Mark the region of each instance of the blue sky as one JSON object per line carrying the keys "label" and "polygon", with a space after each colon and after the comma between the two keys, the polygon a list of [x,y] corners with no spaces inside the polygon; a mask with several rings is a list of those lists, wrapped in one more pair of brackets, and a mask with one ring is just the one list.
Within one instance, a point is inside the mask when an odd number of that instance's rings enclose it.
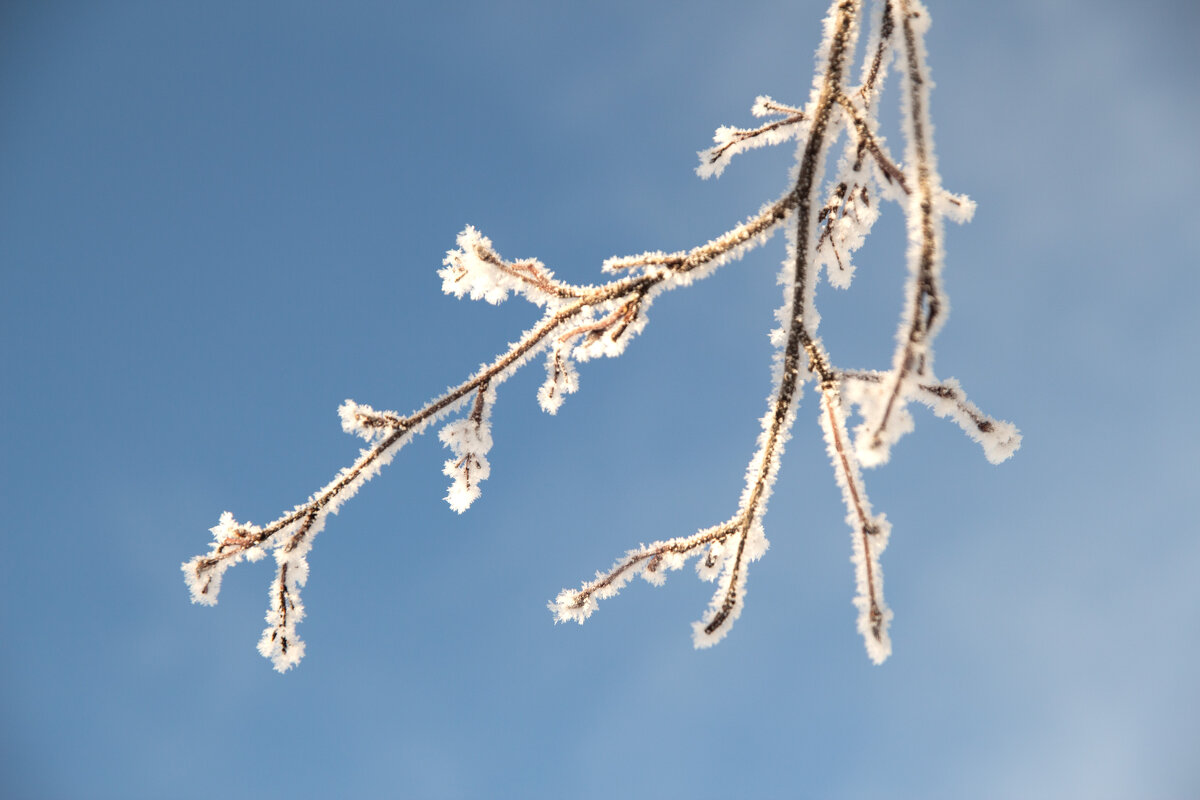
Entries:
{"label": "blue sky", "polygon": [[[1200,691],[1194,677],[1200,642],[1196,373],[1200,344],[1195,131],[1200,128],[1194,3],[932,3],[933,110],[943,182],[980,204],[972,224],[948,228],[946,282],[953,310],[938,344],[939,374],[957,377],[986,412],[1017,422],[1026,441],[1014,460],[994,468],[956,428],[916,409],[917,429],[866,482],[894,529],[884,560],[895,655],[873,667],[854,629],[849,537],[808,392],[765,523],[772,550],[752,567],[745,613],[714,650],[694,652],[689,634],[712,589],[684,570],[658,590],[637,581],[583,626],[554,626],[544,603],[637,543],[693,532],[733,513],[764,405],[782,240],[655,304],[648,328],[620,359],[582,365],[580,389],[554,418],[537,409],[538,364],[503,385],[493,417],[492,475],[480,500],[461,518],[445,508],[444,452],[433,435],[417,441],[330,522],[310,557],[304,663],[281,677],[255,651],[272,570],[265,562],[229,571],[217,608],[190,606],[178,564],[203,550],[222,510],[262,524],[304,499],[358,452],[335,416],[343,398],[407,412],[488,359],[536,318],[519,299],[497,307],[442,296],[436,270],[462,227],[475,224],[507,258],[537,256],[565,280],[593,282],[605,256],[691,246],[721,232],[784,190],[790,147],[740,156],[719,181],[701,182],[691,171],[718,124],[745,125],[756,94],[799,103],[807,95],[823,3],[603,3],[238,3],[8,3],[0,13],[0,449],[6,520],[0,546],[0,795],[14,798],[603,796],[1169,798],[1200,796]],[[822,332],[839,365],[880,368],[888,362],[903,279],[903,229],[889,206],[846,294],[821,286]]]}

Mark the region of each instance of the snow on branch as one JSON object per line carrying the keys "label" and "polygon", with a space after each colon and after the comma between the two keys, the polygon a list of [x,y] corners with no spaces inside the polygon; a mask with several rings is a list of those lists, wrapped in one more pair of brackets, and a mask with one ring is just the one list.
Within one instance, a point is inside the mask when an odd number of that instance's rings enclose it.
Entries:
{"label": "snow on branch", "polygon": [[[717,584],[708,609],[692,627],[695,646],[708,647],[723,639],[744,608],[748,567],[769,548],[763,521],[805,384],[813,384],[828,455],[845,503],[857,589],[858,628],[871,661],[883,662],[892,651],[880,560],[891,530],[885,515],[872,511],[861,470],[887,461],[891,446],[915,425],[907,406],[914,400],[958,424],[993,463],[1003,462],[1020,446],[1016,426],[989,417],[970,401],[956,380],[939,380],[933,372],[933,341],[945,322],[948,303],[942,287],[942,218],[964,223],[975,209],[970,199],[944,191],[937,173],[929,111],[931,81],[923,39],[930,17],[919,0],[880,0],[874,3],[857,86],[847,84],[864,19],[863,0],[834,0],[826,17],[810,98],[801,108],[758,97],[751,113],[771,120],[755,128],[719,127],[697,170],[701,177],[718,177],[735,155],[759,147],[796,140],[796,163],[786,192],[740,224],[694,249],[613,257],[601,269],[617,278],[591,287],[563,283],[538,259],[504,260],[488,238],[468,225],[438,271],[444,293],[498,304],[514,292],[543,310],[533,326],[473,374],[406,416],[346,400],[339,410],[343,429],[367,441],[358,458],[308,499],[264,526],[238,522],[226,511],[214,528],[211,549],[182,565],[193,602],[215,605],[225,570],[244,559],[257,560],[272,551],[277,568],[259,651],[281,672],[297,664],[305,649],[295,630],[305,611],[299,594],[308,577],[307,553],[329,517],[387,464],[411,438],[447,418],[438,436],[451,452],[442,470],[452,481],[445,500],[460,514],[481,496],[480,483],[490,475],[491,414],[500,384],[532,359],[545,355],[546,377],[536,396],[542,408],[553,415],[580,386],[579,364],[600,356],[618,357],[647,323],[647,311],[659,293],[692,284],[786,229],[786,254],[780,274],[784,301],[775,314],[773,385],[736,511],[728,520],[701,531],[637,547],[578,588],[562,590],[549,606],[556,620],[582,622],[638,574],[655,586],[692,559],[700,578]],[[837,368],[819,335],[815,290],[822,273],[833,287],[848,288],[854,273],[852,254],[863,244],[886,201],[897,203],[908,221],[908,278],[892,367],[884,371]],[[879,132],[878,103],[893,63],[899,74],[904,160],[895,160]],[[846,134],[832,177],[824,174],[834,146]],[[851,438],[847,418],[856,411],[862,420]]]}
{"label": "snow on branch", "polygon": [[798,136],[805,116],[802,110],[779,104],[767,96],[759,96],[752,107],[752,114],[757,117],[780,115],[780,118],[753,129],[742,129],[726,126],[719,127],[713,137],[715,146],[698,153],[701,163],[695,171],[702,178],[719,177],[734,156],[748,150],[782,143]]}

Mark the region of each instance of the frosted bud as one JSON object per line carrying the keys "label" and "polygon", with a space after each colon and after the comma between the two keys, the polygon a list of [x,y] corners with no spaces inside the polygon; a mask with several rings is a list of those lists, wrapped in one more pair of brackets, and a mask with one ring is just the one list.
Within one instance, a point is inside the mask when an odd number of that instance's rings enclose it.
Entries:
{"label": "frosted bud", "polygon": [[443,474],[454,479],[445,498],[454,511],[462,514],[481,494],[480,483],[490,476],[490,466],[486,456],[493,444],[490,432],[490,408],[491,392],[478,397],[474,409],[466,418],[452,422],[443,427],[438,438],[453,452],[453,457],[444,462]]}
{"label": "frosted bud", "polygon": [[561,406],[565,395],[578,391],[578,372],[568,354],[561,349],[555,348],[547,356],[547,378],[540,388],[537,396],[541,409],[553,415]]}
{"label": "frosted bud", "polygon": [[533,303],[544,306],[558,302],[561,285],[555,282],[552,273],[539,261],[532,259],[510,263],[503,261],[493,248],[490,240],[469,226],[457,236],[458,249],[448,251],[443,263],[445,267],[437,272],[443,280],[442,291],[460,298],[467,294],[472,299],[483,299],[492,304],[498,304],[506,299],[510,291],[517,292]]}
{"label": "frosted bud", "polygon": [[444,267],[437,274],[443,279],[442,292],[460,298],[467,294],[473,299],[483,299],[495,305],[506,299],[510,288],[504,274],[497,266],[500,259],[493,249],[490,239],[481,235],[473,226],[468,226],[457,237],[457,249],[449,251],[443,261]]}

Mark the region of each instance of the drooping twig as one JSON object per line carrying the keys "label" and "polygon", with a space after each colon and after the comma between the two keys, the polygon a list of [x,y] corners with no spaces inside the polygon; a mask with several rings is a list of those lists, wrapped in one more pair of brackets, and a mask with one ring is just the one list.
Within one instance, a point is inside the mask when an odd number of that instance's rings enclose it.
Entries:
{"label": "drooping twig", "polygon": [[[281,593],[273,584],[270,617],[272,624],[263,636],[281,644],[269,654],[281,672],[298,662],[303,649],[292,628],[301,615],[291,614],[286,648],[278,631],[282,594],[298,604],[299,589],[307,577],[307,565],[300,566],[312,538],[322,530],[327,517],[386,465],[411,437],[453,412],[484,386],[496,387],[542,349],[586,333],[600,334],[573,347],[575,359],[618,354],[639,329],[637,312],[643,312],[657,293],[688,284],[766,240],[795,203],[789,196],[769,205],[745,222],[709,242],[636,274],[595,287],[579,287],[557,282],[538,262],[504,262],[491,248],[491,243],[470,227],[459,236],[459,248],[448,255],[442,274],[446,291],[500,302],[512,290],[547,308],[542,320],[484,368],[406,417],[347,401],[339,411],[344,429],[368,440],[372,446],[306,502],[264,527],[237,523],[227,511],[213,531],[215,539],[210,552],[187,561],[183,568],[194,602],[215,605],[224,570],[245,558],[256,560],[273,547],[285,578],[284,564],[293,563],[292,576]],[[296,555],[296,548],[281,547],[280,542],[299,533],[306,546]],[[555,347],[551,356],[559,365],[557,376],[566,373],[564,350]],[[463,511],[478,494],[476,483],[469,499],[454,508]]]}

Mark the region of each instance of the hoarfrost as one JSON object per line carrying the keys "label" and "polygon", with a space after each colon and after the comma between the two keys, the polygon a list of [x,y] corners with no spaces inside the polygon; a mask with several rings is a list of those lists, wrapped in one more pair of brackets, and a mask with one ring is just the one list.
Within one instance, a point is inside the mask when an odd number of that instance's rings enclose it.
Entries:
{"label": "hoarfrost", "polygon": [[540,388],[538,394],[539,406],[549,414],[556,414],[564,401],[565,395],[578,391],[578,372],[571,358],[559,348],[554,348],[547,357],[547,378]]}

